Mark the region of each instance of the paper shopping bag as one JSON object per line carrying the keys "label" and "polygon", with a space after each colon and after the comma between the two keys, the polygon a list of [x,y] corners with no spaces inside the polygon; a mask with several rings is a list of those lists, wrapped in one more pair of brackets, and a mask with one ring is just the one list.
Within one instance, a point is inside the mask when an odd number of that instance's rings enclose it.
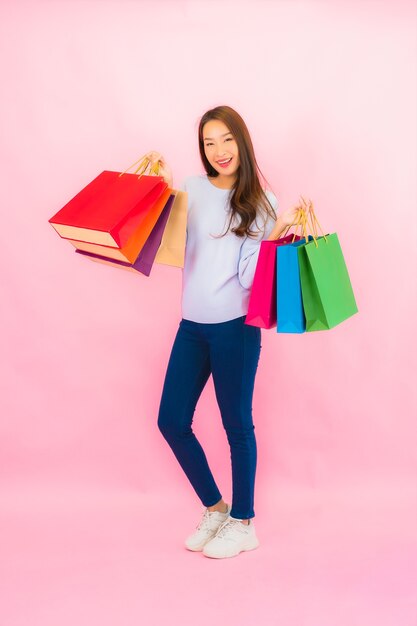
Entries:
{"label": "paper shopping bag", "polygon": [[[316,217],[312,203],[310,200],[308,213],[303,213],[304,228],[309,221],[314,234],[306,245],[299,247],[298,252],[302,298],[307,331],[328,330],[358,312],[358,310],[348,272],[337,233],[325,235]],[[321,230],[322,236],[318,236],[317,227]]]}
{"label": "paper shopping bag", "polygon": [[303,306],[305,314],[307,331],[326,330],[332,328],[358,312],[357,306],[350,279],[337,233],[332,233],[318,238],[304,246],[299,252],[300,277],[302,294]]}
{"label": "paper shopping bag", "polygon": [[162,239],[161,244],[155,258],[155,263],[169,265],[183,268],[184,266],[187,231],[188,191],[174,190],[176,195]]}
{"label": "paper shopping bag", "polygon": [[277,333],[304,333],[306,329],[306,325],[302,298],[300,278],[298,248],[304,246],[306,242],[305,236],[297,241],[284,246],[278,247],[276,251],[277,257]]}
{"label": "paper shopping bag", "polygon": [[118,248],[91,243],[81,242],[75,240],[69,239],[69,241],[76,249],[85,251],[112,259],[133,264],[138,257],[148,238],[153,230],[171,195],[172,191],[170,188],[166,188],[160,196],[158,186],[147,197],[146,207],[144,204],[141,211],[135,213],[135,215],[127,218],[120,227],[119,232],[120,239],[126,242],[124,245]]}
{"label": "paper shopping bag", "polygon": [[155,202],[168,186],[162,177],[156,176],[138,175],[105,170],[87,185],[48,221],[62,238],[115,247],[124,247],[132,231],[128,229],[121,230],[122,225],[129,219],[140,218],[148,207],[150,202]]}
{"label": "paper shopping bag", "polygon": [[75,251],[86,256],[92,260],[116,267],[122,269],[127,269],[131,271],[139,272],[149,277],[151,272],[156,254],[161,242],[164,230],[176,195],[172,193],[158,219],[156,224],[148,237],[137,258],[133,263],[108,258],[108,257],[78,249]]}
{"label": "paper shopping bag", "polygon": [[291,234],[280,238],[276,240],[265,240],[261,241],[259,254],[257,263],[249,301],[248,312],[245,319],[245,324],[256,326],[262,328],[269,329],[275,326],[277,322],[276,267],[277,251],[277,247],[286,245],[294,241],[300,240],[300,236]]}

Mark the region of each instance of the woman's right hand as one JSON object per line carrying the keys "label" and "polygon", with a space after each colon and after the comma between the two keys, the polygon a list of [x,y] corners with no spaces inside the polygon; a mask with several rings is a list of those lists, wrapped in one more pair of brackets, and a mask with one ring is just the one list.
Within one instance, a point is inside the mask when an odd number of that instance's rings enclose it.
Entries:
{"label": "woman's right hand", "polygon": [[165,160],[162,154],[158,152],[154,151],[150,151],[143,156],[150,161],[151,165],[153,165],[159,162],[159,173],[158,175],[162,177],[167,183],[170,188],[173,184],[173,176],[171,168]]}

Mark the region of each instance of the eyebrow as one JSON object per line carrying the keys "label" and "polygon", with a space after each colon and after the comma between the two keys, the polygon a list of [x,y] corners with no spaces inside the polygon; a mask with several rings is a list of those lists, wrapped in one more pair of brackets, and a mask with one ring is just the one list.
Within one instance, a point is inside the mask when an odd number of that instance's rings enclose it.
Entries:
{"label": "eyebrow", "polygon": [[[220,136],[223,137],[229,134],[232,134],[230,130],[229,132],[225,133],[222,135]],[[214,139],[210,137],[206,137],[206,138],[203,139],[205,140],[210,140]]]}

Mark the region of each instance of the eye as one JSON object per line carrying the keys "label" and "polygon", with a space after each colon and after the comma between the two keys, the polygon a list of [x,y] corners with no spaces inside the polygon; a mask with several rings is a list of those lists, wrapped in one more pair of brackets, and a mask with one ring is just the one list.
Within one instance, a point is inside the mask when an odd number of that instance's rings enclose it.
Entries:
{"label": "eye", "polygon": [[[228,138],[227,137],[225,141],[231,141],[234,139],[231,137]],[[207,148],[209,146],[214,144],[210,143],[206,143],[207,144],[205,144]]]}

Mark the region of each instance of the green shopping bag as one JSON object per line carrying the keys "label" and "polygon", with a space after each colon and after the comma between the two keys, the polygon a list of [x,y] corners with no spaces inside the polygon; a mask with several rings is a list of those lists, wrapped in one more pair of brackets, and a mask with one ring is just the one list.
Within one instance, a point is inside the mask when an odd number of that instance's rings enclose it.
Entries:
{"label": "green shopping bag", "polygon": [[[336,233],[324,235],[314,213],[313,206],[310,201],[310,215],[314,232],[312,241],[298,248],[301,288],[303,305],[306,321],[306,331],[326,330],[332,328],[358,312],[357,306],[348,272],[338,237]],[[317,237],[316,223],[319,227],[323,236]]]}

